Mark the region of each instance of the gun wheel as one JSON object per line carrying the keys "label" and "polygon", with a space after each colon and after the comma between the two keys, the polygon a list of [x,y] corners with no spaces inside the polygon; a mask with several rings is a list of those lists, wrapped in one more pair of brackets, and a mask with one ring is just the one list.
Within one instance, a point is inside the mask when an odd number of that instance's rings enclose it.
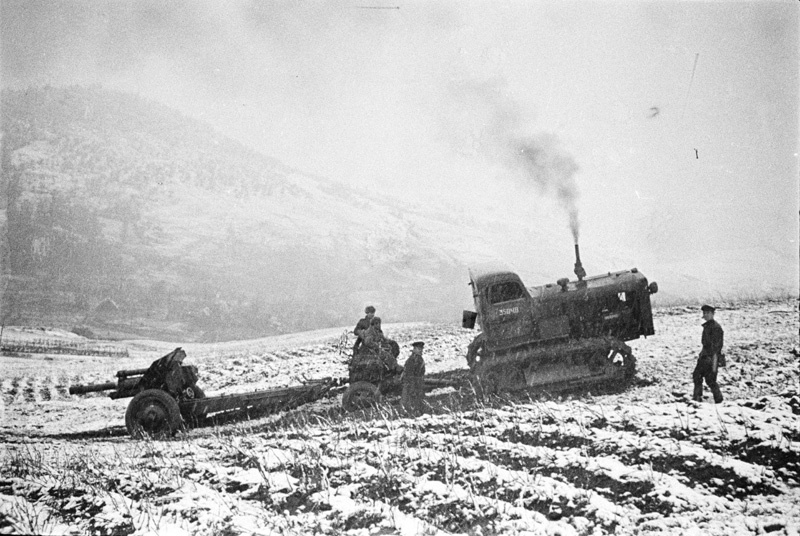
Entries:
{"label": "gun wheel", "polygon": [[128,406],[125,417],[127,430],[132,437],[138,439],[145,437],[149,437],[158,439],[172,436],[182,426],[182,419],[178,403],[173,397],[164,391],[157,389],[148,389],[137,394],[131,401]]}
{"label": "gun wheel", "polygon": [[359,381],[349,385],[343,396],[342,401],[342,405],[345,410],[350,412],[369,407],[380,401],[381,396],[377,386],[369,382],[363,381]]}

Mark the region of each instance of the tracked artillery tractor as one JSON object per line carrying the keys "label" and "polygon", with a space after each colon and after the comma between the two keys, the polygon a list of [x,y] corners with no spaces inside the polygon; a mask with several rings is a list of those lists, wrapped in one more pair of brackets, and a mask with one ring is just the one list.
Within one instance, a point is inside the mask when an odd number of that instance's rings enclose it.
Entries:
{"label": "tracked artillery tractor", "polygon": [[659,289],[655,282],[650,283],[636,268],[587,278],[580,259],[579,247],[576,243],[575,282],[564,278],[555,283],[526,288],[516,273],[503,269],[470,270],[470,279],[476,311],[464,311],[462,326],[473,329],[477,320],[482,330],[468,347],[467,363],[474,377],[476,386],[484,393],[532,388],[536,390],[555,391],[581,385],[608,384],[622,385],[632,379],[635,373],[636,361],[631,349],[625,342],[655,334],[650,298]]}

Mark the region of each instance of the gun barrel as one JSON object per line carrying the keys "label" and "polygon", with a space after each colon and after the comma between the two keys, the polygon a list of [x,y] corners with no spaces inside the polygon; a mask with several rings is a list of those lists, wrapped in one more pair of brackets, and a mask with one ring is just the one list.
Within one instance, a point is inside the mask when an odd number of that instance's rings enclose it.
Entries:
{"label": "gun barrel", "polygon": [[125,370],[121,370],[116,373],[118,378],[126,378],[132,376],[142,375],[146,373],[150,368],[143,368],[141,369]]}
{"label": "gun barrel", "polygon": [[74,385],[69,387],[69,394],[84,394],[92,392],[98,392],[110,390],[113,390],[117,388],[117,382],[108,382],[100,384],[80,385]]}

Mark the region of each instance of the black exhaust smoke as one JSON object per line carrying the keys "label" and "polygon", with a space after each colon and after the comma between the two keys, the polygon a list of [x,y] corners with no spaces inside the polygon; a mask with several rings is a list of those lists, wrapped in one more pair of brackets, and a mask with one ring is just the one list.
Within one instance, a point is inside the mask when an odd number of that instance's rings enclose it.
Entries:
{"label": "black exhaust smoke", "polygon": [[574,267],[574,272],[578,278],[579,281],[582,281],[586,274],[581,262],[579,248],[579,246],[576,242],[575,247],[575,251],[576,261]]}

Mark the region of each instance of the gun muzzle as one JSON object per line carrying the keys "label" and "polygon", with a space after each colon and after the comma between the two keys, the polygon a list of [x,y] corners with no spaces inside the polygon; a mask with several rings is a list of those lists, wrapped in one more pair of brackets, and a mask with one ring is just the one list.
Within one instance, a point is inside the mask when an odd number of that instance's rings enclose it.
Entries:
{"label": "gun muzzle", "polygon": [[579,246],[576,242],[575,247],[575,251],[576,261],[574,267],[574,272],[578,278],[579,281],[582,281],[586,274],[581,262],[579,248]]}
{"label": "gun muzzle", "polygon": [[84,394],[92,392],[100,392],[109,390],[113,390],[117,388],[117,382],[107,382],[109,383],[86,385],[74,385],[69,387],[69,394]]}

